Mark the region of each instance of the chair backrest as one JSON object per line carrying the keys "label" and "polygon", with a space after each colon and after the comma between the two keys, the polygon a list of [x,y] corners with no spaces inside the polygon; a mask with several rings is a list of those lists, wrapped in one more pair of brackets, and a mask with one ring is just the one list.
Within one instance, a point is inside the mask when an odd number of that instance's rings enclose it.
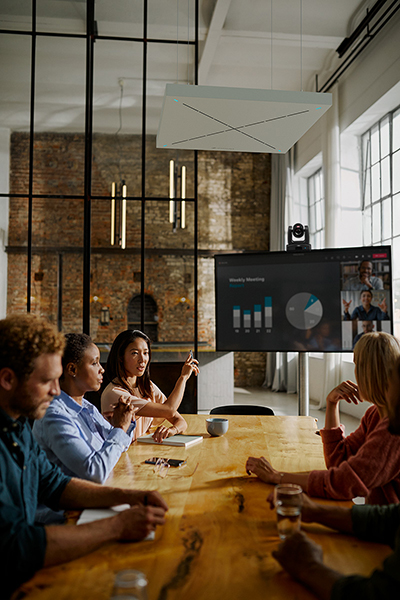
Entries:
{"label": "chair backrest", "polygon": [[269,407],[254,405],[240,405],[234,404],[236,405],[217,406],[210,410],[210,414],[216,414],[239,415],[266,415],[273,416],[274,414],[273,410]]}

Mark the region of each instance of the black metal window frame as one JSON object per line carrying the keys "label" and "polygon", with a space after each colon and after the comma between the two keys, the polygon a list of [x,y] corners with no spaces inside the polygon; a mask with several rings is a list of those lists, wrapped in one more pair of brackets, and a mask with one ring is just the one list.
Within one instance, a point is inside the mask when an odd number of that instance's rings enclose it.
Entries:
{"label": "black metal window frame", "polygon": [[[141,201],[141,327],[144,328],[145,286],[145,260],[146,256],[145,239],[145,212],[147,202],[156,201],[170,202],[168,197],[146,197],[146,100],[147,78],[147,52],[149,44],[181,44],[194,46],[194,84],[198,85],[199,31],[199,0],[194,0],[195,12],[195,40],[181,40],[148,38],[148,0],[143,0],[143,38],[102,35],[98,33],[95,17],[96,0],[86,0],[86,34],[37,31],[37,0],[31,0],[32,14],[32,30],[0,29],[0,35],[19,35],[31,37],[30,123],[29,128],[29,162],[28,193],[20,194],[0,193],[0,198],[28,198],[27,265],[27,312],[31,312],[32,264],[33,202],[35,198],[45,198],[64,199],[65,195],[33,193],[33,172],[35,100],[36,58],[37,37],[57,37],[86,39],[85,131],[84,180],[84,194],[68,196],[69,199],[84,200],[83,243],[83,297],[82,328],[83,332],[90,334],[90,279],[91,257],[91,200],[109,199],[109,196],[92,196],[92,156],[93,134],[93,89],[94,67],[94,45],[96,40],[107,40],[142,44],[142,101],[141,196],[127,196],[127,201]],[[186,198],[186,202],[192,202],[194,206],[194,245],[193,249],[194,269],[194,352],[197,358],[198,346],[198,188],[198,152],[194,150],[194,198]]]}

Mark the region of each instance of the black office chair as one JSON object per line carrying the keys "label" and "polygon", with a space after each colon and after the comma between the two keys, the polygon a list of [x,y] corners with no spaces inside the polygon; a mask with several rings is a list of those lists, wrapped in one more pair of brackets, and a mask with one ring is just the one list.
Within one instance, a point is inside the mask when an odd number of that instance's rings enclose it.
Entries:
{"label": "black office chair", "polygon": [[264,406],[252,405],[238,405],[234,405],[218,406],[210,410],[210,414],[216,414],[239,415],[263,415],[274,416],[273,410],[269,408]]}

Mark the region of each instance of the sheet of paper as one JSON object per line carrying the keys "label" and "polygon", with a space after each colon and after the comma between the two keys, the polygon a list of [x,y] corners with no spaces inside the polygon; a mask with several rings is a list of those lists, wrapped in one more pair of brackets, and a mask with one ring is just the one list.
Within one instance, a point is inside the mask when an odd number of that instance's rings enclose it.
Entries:
{"label": "sheet of paper", "polygon": [[[91,509],[87,509],[83,510],[77,522],[77,525],[85,524],[113,516],[118,512],[121,512],[130,508],[129,503],[107,508]],[[149,541],[154,540],[155,536],[155,531],[153,531],[142,541]]]}

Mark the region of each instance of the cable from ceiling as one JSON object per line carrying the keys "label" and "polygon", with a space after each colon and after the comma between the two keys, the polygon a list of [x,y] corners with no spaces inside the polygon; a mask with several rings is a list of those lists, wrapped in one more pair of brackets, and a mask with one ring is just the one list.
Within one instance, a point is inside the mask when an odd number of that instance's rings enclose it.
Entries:
{"label": "cable from ceiling", "polygon": [[[318,90],[318,76],[316,76],[316,92],[328,92],[336,82],[347,70],[356,59],[376,37],[383,28],[394,16],[400,8],[400,0],[394,0],[390,5],[378,18],[370,27],[372,18],[364,19],[349,38],[346,38],[338,47],[337,52],[341,51],[342,55],[357,41],[353,38],[356,31],[359,30],[358,36],[366,28],[367,30],[357,45],[352,49],[347,57],[322,86]],[[369,12],[373,12],[375,17],[378,11],[373,11],[379,3],[379,10],[386,3],[386,0],[379,0]],[[352,40],[350,45],[342,46],[345,40]],[[359,28],[363,25],[362,29]]]}
{"label": "cable from ceiling", "polygon": [[270,66],[271,74],[271,91],[273,88],[273,0],[271,0],[271,13],[270,17],[271,27],[271,53],[270,51],[271,57],[271,68]]}
{"label": "cable from ceiling", "polygon": [[300,86],[300,90],[303,91],[303,74],[302,70],[303,64],[302,50],[303,50],[302,29],[302,12],[303,14],[302,7],[302,0],[300,0],[300,81],[301,85]]}

